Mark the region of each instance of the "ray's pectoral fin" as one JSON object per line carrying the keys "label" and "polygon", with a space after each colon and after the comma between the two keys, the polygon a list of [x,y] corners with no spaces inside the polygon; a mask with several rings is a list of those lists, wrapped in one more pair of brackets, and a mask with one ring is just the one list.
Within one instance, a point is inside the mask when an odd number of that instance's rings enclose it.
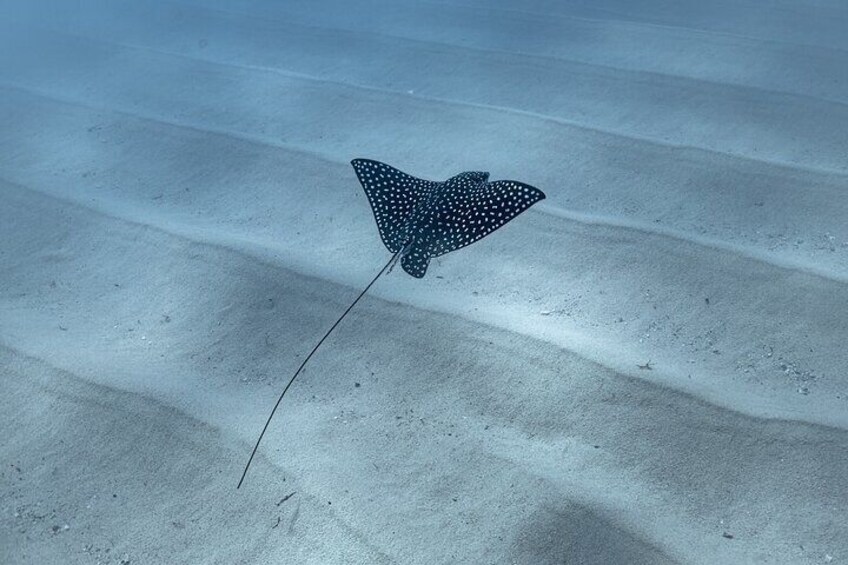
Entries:
{"label": "ray's pectoral fin", "polygon": [[417,205],[428,196],[437,183],[414,177],[381,162],[367,159],[354,159],[351,163],[367,197],[376,221],[381,238],[388,249],[394,253],[401,250],[405,237],[405,228]]}
{"label": "ray's pectoral fin", "polygon": [[459,192],[443,202],[437,216],[436,229],[441,235],[431,246],[428,255],[433,258],[458,249],[475,242],[501,227],[534,204],[546,197],[540,189],[516,181],[502,180],[488,183],[477,189]]}

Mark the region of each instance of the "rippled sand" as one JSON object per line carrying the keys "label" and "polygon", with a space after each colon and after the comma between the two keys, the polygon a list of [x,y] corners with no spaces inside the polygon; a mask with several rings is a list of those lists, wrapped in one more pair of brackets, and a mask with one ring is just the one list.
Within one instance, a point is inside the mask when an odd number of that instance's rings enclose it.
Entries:
{"label": "rippled sand", "polygon": [[[62,1],[34,16],[16,4],[0,9],[0,416],[0,554],[2,563],[572,563],[840,563],[848,560],[848,35],[848,8],[841,2],[631,2],[471,1],[197,2],[87,2],[82,9]],[[482,242],[435,260],[422,281],[396,270],[379,282],[321,349],[286,397],[241,491],[234,488],[253,442],[281,387],[314,344],[388,258],[349,161],[354,156],[379,159],[418,176],[439,180],[468,169],[523,181],[545,190],[547,199]]]}

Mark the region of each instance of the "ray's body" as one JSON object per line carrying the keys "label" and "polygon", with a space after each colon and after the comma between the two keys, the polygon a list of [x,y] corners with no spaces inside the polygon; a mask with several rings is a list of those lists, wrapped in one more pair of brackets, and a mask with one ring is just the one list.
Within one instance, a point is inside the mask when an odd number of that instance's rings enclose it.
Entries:
{"label": "ray's body", "polygon": [[484,237],[545,197],[542,191],[520,182],[505,180],[488,182],[489,174],[485,172],[464,172],[443,182],[426,181],[409,175],[378,161],[355,159],[352,164],[368,198],[382,239],[387,248],[394,253],[402,251],[401,264],[407,273],[417,278],[423,277],[431,259],[461,248]]}
{"label": "ray's body", "polygon": [[240,488],[269,424],[286,393],[303,368],[320,346],[383,273],[390,269],[399,258],[403,270],[417,278],[423,278],[431,259],[466,246],[488,235],[537,202],[545,198],[544,192],[520,182],[507,180],[488,182],[489,174],[485,172],[464,172],[443,182],[428,181],[414,177],[378,161],[356,158],[351,163],[370,203],[383,243],[394,255],[329,329],[300,365],[279,396],[255,444],[238,484]]}

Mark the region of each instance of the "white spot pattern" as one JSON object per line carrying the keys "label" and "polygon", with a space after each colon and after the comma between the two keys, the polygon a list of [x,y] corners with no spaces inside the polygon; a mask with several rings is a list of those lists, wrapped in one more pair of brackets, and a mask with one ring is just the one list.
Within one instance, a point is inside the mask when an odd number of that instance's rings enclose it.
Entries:
{"label": "white spot pattern", "polygon": [[351,163],[368,198],[382,239],[387,248],[394,253],[402,249],[404,245],[405,228],[415,209],[439,184],[415,178],[381,162],[364,159],[354,159]]}
{"label": "white spot pattern", "polygon": [[430,259],[466,246],[488,235],[537,202],[545,198],[543,191],[519,182],[507,180],[488,182],[488,172],[464,172],[440,183],[418,179],[377,161],[356,159],[352,164],[371,204],[381,236],[388,249],[393,252],[403,249],[401,264],[404,270],[414,277],[421,278],[426,272]]}

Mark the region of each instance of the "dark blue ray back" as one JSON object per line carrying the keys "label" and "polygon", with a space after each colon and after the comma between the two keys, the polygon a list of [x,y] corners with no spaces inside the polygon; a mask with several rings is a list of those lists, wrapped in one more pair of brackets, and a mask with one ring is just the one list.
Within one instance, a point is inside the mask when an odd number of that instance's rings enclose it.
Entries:
{"label": "dark blue ray back", "polygon": [[527,184],[508,180],[488,182],[489,174],[485,172],[465,172],[440,183],[415,178],[380,162],[356,158],[352,163],[370,203],[382,238],[388,249],[393,252],[403,250],[401,265],[407,273],[417,278],[423,277],[431,259],[466,246],[488,235],[537,202],[545,198],[543,192]]}
{"label": "dark blue ray back", "polygon": [[439,183],[418,179],[381,162],[365,159],[354,159],[351,163],[370,203],[382,240],[388,249],[394,253],[402,249],[406,236],[407,224],[418,204],[424,200]]}
{"label": "dark blue ray back", "polygon": [[515,181],[504,180],[492,182],[480,182],[473,186],[462,183],[454,185],[449,181],[436,202],[435,220],[432,230],[432,237],[428,246],[428,257],[436,257],[466,246],[484,237],[494,231],[537,202],[545,198],[543,192],[531,186]]}

